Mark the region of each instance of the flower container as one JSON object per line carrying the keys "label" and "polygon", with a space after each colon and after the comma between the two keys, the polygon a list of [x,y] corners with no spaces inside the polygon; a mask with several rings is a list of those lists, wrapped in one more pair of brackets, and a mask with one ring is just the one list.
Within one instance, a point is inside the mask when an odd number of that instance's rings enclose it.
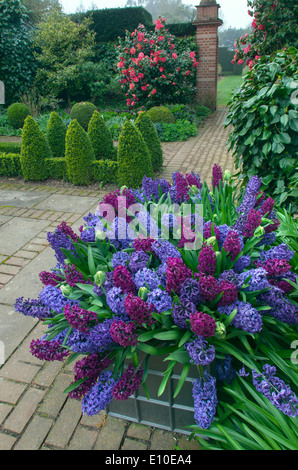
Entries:
{"label": "flower container", "polygon": [[198,378],[198,371],[194,365],[191,369],[182,389],[176,398],[172,398],[182,372],[182,366],[178,363],[173,371],[164,391],[162,395],[158,397],[158,390],[164,375],[165,366],[164,357],[151,357],[148,373],[147,384],[150,398],[148,399],[142,386],[131,396],[125,401],[120,401],[112,400],[107,410],[108,415],[145,425],[151,426],[173,432],[189,435],[192,432],[186,427],[195,424],[194,417],[194,404],[192,394],[192,382]]}
{"label": "flower container", "polygon": [[[268,408],[267,417],[280,411],[289,421],[298,415],[298,399],[295,392],[296,383],[293,366],[289,361],[289,347],[296,341],[298,280],[293,250],[279,239],[276,232],[279,225],[273,199],[260,192],[261,180],[256,176],[251,178],[244,192],[239,195],[229,175],[224,180],[220,166],[213,169],[212,191],[194,173],[184,176],[177,172],[173,177],[173,183],[144,177],[141,190],[130,190],[124,187],[105,196],[96,214],[84,217],[85,223],[77,236],[64,221],[48,238],[59,264],[50,271],[39,273],[44,286],[37,299],[17,299],[15,307],[18,312],[42,319],[49,329],[42,339],[33,340],[30,345],[32,354],[42,360],[66,360],[74,365],[74,380],[64,391],[70,398],[82,400],[82,412],[90,417],[105,409],[113,416],[174,432],[201,435],[202,430],[218,436],[218,420],[225,420],[233,409],[237,417],[247,402],[242,390],[248,391]],[[132,207],[143,199],[145,209],[133,217]],[[186,204],[192,211],[191,230],[184,215]],[[234,438],[244,429],[232,419]],[[164,222],[168,218],[169,237],[162,238]],[[115,215],[104,226],[105,210]],[[170,211],[174,200],[181,212],[177,215]],[[233,407],[228,391],[228,385],[237,402]],[[201,233],[197,227],[201,216],[204,220]],[[195,244],[200,235],[204,242],[200,247]],[[177,232],[178,221],[183,222],[183,230]],[[129,217],[120,217],[122,210],[128,211]],[[154,217],[157,206],[162,216]],[[145,234],[140,234],[138,227],[143,227]],[[158,233],[153,238],[151,227]]]}

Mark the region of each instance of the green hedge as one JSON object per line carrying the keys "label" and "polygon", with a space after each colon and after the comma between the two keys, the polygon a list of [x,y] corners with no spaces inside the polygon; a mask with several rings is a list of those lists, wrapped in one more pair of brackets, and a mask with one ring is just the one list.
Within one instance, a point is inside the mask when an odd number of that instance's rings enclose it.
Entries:
{"label": "green hedge", "polygon": [[11,154],[9,153],[16,154],[20,154],[21,152],[21,143],[19,142],[0,142],[0,154],[3,153],[4,153]]}
{"label": "green hedge", "polygon": [[20,159],[20,154],[8,153],[0,153],[0,176],[13,177],[18,176],[22,176],[22,171]]}
{"label": "green hedge", "polygon": [[[197,28],[190,22],[186,22],[188,23],[166,23],[166,29],[168,29],[171,34],[177,37],[179,37],[194,36]],[[149,26],[148,29],[153,31],[155,29],[155,25],[151,26]]]}
{"label": "green hedge", "polygon": [[45,159],[46,173],[47,171],[48,178],[52,178],[58,180],[62,180],[67,181],[67,174],[66,159],[62,157],[54,157],[56,158],[51,158]]}
{"label": "green hedge", "polygon": [[223,74],[227,72],[229,72],[234,75],[240,75],[242,74],[243,66],[237,64],[233,64],[231,61],[233,60],[235,52],[230,50],[226,47],[219,47],[218,50],[218,63],[221,65]]}
{"label": "green hedge", "polygon": [[98,181],[105,183],[113,183],[117,184],[118,180],[118,168],[119,166],[117,161],[105,160],[97,160],[92,163],[92,176],[93,180]]}
{"label": "green hedge", "polygon": [[92,29],[96,32],[96,37],[95,39],[97,43],[117,40],[119,36],[125,37],[125,30],[134,31],[138,26],[141,23],[147,27],[153,24],[152,15],[142,7],[127,7],[123,8],[112,8],[97,10],[91,10],[84,13],[77,13],[69,15],[73,21],[78,23],[82,22],[85,17],[90,18],[91,16],[93,20]]}

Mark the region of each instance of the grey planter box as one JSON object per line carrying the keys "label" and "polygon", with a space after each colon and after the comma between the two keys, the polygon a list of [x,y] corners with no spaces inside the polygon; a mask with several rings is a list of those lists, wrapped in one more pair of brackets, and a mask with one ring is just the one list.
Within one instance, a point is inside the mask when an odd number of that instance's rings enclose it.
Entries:
{"label": "grey planter box", "polygon": [[176,398],[172,398],[179,380],[182,369],[181,365],[177,364],[174,369],[163,394],[159,398],[157,394],[160,384],[164,376],[163,372],[167,367],[168,362],[163,362],[163,358],[155,357],[151,357],[149,367],[146,383],[149,393],[150,399],[147,398],[142,386],[128,400],[122,401],[113,400],[106,411],[108,415],[134,422],[170,431],[189,435],[191,431],[185,427],[195,424],[194,417],[194,407],[192,393],[193,382],[198,378],[198,372],[195,367],[191,367],[189,374],[182,388]]}

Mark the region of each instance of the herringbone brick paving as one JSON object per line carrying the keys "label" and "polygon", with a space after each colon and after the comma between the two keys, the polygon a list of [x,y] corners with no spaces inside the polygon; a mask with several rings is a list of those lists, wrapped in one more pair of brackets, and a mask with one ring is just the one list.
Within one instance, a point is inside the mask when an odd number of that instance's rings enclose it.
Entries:
{"label": "herringbone brick paving", "polygon": [[[3,178],[0,182],[0,339],[4,345],[5,360],[0,371],[0,450],[9,450],[172,450],[176,446],[183,449],[199,449],[195,441],[189,442],[186,436],[126,421],[102,413],[93,417],[82,416],[80,402],[68,399],[63,391],[72,380],[72,367],[59,362],[42,362],[30,355],[29,346],[32,339],[41,338],[44,328],[40,322],[16,313],[13,307],[16,297],[37,298],[41,288],[38,277],[40,271],[49,269],[56,264],[46,238],[47,232],[52,231],[64,220],[76,230],[82,223],[82,217],[89,212],[94,212],[98,201],[110,188],[90,187],[92,188],[60,187],[49,182],[44,184],[20,182]],[[212,114],[196,136],[185,142],[163,143],[164,166],[160,175],[170,180],[172,172],[178,170],[184,173],[193,170],[200,173],[201,179],[211,183],[211,171],[214,163],[220,164],[224,170],[233,170],[233,159],[226,146],[229,131],[222,126],[227,110],[221,107]]]}

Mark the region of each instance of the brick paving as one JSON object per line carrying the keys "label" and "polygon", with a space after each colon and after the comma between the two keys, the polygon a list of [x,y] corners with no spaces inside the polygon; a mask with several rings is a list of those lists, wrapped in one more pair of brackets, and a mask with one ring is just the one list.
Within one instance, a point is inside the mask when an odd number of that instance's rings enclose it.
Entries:
{"label": "brick paving", "polygon": [[[172,450],[177,446],[181,449],[199,449],[195,440],[189,441],[188,436],[116,418],[101,412],[98,416],[90,417],[81,414],[80,402],[68,398],[63,392],[73,379],[72,366],[58,362],[42,362],[31,355],[29,350],[30,340],[40,338],[45,330],[41,322],[16,313],[13,307],[16,297],[37,298],[42,287],[37,274],[57,264],[46,238],[48,231],[53,231],[63,219],[76,230],[82,223],[82,216],[94,212],[100,198],[111,189],[98,187],[85,188],[56,186],[49,184],[28,183],[1,179],[0,184],[0,357],[4,355],[4,363],[0,367],[0,450],[126,450]],[[185,142],[163,143],[164,167],[160,174],[170,180],[172,172],[178,170],[184,173],[193,170],[200,173],[201,179],[211,183],[211,171],[214,163],[220,164],[224,170],[233,170],[233,159],[226,146],[229,131],[223,127],[226,109],[220,108],[212,114],[196,136]]]}

